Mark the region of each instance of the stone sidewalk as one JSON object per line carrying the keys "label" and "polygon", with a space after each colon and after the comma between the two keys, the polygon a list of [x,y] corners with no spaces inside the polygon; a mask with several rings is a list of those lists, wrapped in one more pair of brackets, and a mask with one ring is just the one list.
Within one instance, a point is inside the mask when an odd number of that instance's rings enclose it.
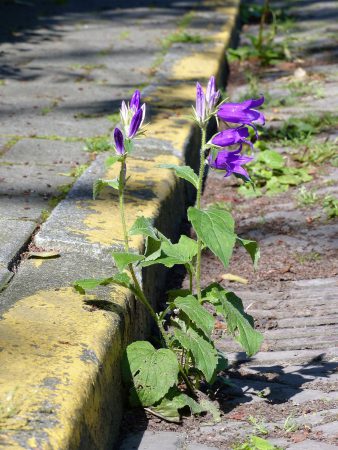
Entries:
{"label": "stone sidewalk", "polygon": [[[311,146],[329,150],[334,154],[323,162],[314,162],[311,171],[313,181],[289,189],[277,196],[243,200],[237,193],[236,181],[224,181],[221,174],[209,176],[204,193],[204,204],[213,201],[226,201],[232,204],[240,236],[259,240],[262,257],[258,273],[254,274],[241,249],[235,252],[233,264],[225,270],[249,279],[248,286],[228,282],[225,286],[241,297],[264,335],[262,350],[250,360],[225,333],[219,332],[218,347],[229,357],[230,367],[229,376],[230,388],[220,389],[217,397],[222,413],[221,421],[213,426],[186,419],[181,427],[143,417],[135,433],[125,436],[120,449],[156,450],[161,445],[162,450],[231,450],[250,440],[251,435],[260,436],[279,448],[297,450],[338,450],[338,234],[337,217],[329,219],[323,204],[323,197],[330,196],[338,200],[337,169],[337,109],[338,77],[336,60],[337,52],[337,12],[332,1],[293,1],[289,2],[272,2],[272,7],[281,8],[293,19],[279,36],[279,42],[288,37],[293,61],[280,66],[266,68],[262,74],[249,73],[251,83],[242,83],[243,74],[231,74],[228,90],[232,100],[251,98],[263,93],[266,97],[267,143],[288,160],[312,151]],[[291,139],[269,142],[269,136],[282,127],[286,120],[298,117],[306,122],[308,115],[321,118],[318,128],[324,123],[324,116],[330,122],[328,126],[312,130],[310,146],[304,138],[291,147]],[[204,263],[204,269],[212,277],[225,271],[209,256]],[[241,33],[241,43],[249,43],[248,34],[257,33],[257,26],[252,25]],[[315,196],[306,204],[306,194]],[[310,265],[306,258],[318,261]],[[148,428],[140,431],[148,419]],[[215,264],[214,272],[209,268]]]}

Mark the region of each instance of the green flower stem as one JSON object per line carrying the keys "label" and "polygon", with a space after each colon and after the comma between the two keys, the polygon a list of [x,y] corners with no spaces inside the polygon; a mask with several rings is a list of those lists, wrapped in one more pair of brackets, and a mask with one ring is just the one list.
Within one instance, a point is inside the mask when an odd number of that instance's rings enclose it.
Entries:
{"label": "green flower stem", "polygon": [[264,3],[261,17],[260,22],[258,37],[257,47],[259,52],[261,52],[263,43],[263,37],[264,27],[266,19],[266,17],[269,11],[269,0],[264,0]]}
{"label": "green flower stem", "polygon": [[188,377],[184,369],[180,363],[179,365],[179,370],[181,374],[183,379],[185,382],[188,389],[193,396],[195,396],[195,389]]}
{"label": "green flower stem", "polygon": [[[201,200],[203,180],[205,163],[205,155],[206,133],[206,125],[201,128],[202,137],[201,135],[200,163],[197,194],[196,206],[199,210],[201,207]],[[202,298],[201,297],[201,264],[202,242],[199,236],[197,240],[198,248],[196,262],[196,286],[198,299],[201,303]]]}
{"label": "green flower stem", "polygon": [[188,273],[189,277],[189,288],[191,295],[193,292],[193,268],[190,263],[188,264],[186,264],[186,269]]}
{"label": "green flower stem", "polygon": [[[163,342],[167,348],[169,343],[162,321],[158,317],[151,305],[149,301],[146,297],[138,281],[132,264],[129,264],[128,267],[134,283],[135,292],[138,298],[146,308],[152,317],[155,321],[161,333]],[[126,175],[126,163],[124,159],[121,163],[121,166],[119,178],[119,207],[124,239],[124,243],[125,251],[129,253],[129,242],[126,221],[125,214],[124,199],[124,195]]]}
{"label": "green flower stem", "polygon": [[123,231],[124,239],[125,252],[129,252],[129,242],[127,230],[126,220],[125,216],[124,199],[124,194],[126,175],[126,163],[124,159],[121,163],[121,166],[119,178],[119,207],[122,227]]}

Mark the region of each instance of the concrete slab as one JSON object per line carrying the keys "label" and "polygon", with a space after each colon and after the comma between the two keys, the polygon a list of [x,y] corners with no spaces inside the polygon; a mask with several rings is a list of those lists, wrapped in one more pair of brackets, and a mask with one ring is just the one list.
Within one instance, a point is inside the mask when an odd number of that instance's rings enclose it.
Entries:
{"label": "concrete slab", "polygon": [[0,292],[7,287],[7,285],[11,279],[14,275],[14,273],[9,271],[6,267],[0,266]]}
{"label": "concrete slab", "polygon": [[5,219],[0,219],[0,244],[1,250],[0,259],[0,263],[6,267],[7,267],[18,254],[20,251],[30,239],[33,233],[36,228],[36,222]]}
{"label": "concrete slab", "polygon": [[89,154],[83,151],[84,146],[84,142],[70,142],[36,139],[23,139],[17,143],[4,155],[0,158],[0,162],[10,162],[14,164],[24,164],[26,163],[38,165],[53,165],[57,164],[74,166],[88,162],[89,158]]}

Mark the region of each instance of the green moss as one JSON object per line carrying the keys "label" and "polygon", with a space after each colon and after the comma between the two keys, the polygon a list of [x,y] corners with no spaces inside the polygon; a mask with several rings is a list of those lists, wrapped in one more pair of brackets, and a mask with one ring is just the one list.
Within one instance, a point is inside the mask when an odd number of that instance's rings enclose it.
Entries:
{"label": "green moss", "polygon": [[96,136],[98,137],[89,138],[85,140],[85,146],[84,150],[89,152],[92,153],[99,153],[108,151],[112,149],[111,139],[107,136]]}

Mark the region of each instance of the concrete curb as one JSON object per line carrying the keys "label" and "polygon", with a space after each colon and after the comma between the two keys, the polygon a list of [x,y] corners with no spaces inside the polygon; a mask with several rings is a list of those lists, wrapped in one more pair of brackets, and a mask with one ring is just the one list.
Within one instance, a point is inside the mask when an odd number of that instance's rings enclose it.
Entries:
{"label": "concrete curb", "polygon": [[[123,411],[123,394],[120,376],[119,363],[123,349],[131,340],[145,336],[149,330],[149,319],[127,290],[111,288],[101,288],[91,296],[82,297],[69,286],[73,281],[80,278],[107,276],[115,270],[109,256],[111,249],[120,247],[122,239],[114,193],[107,190],[94,202],[91,197],[92,183],[98,176],[114,176],[111,170],[107,174],[100,156],[75,184],[68,197],[58,205],[35,239],[36,245],[59,250],[62,256],[52,260],[30,260],[23,263],[14,279],[2,295],[2,319],[0,323],[2,379],[0,383],[0,445],[16,449],[99,449],[112,448],[117,435]],[[217,74],[219,80],[224,79],[224,48],[229,45],[236,27],[239,1],[233,0],[228,8],[218,8],[214,2],[205,0],[205,12],[194,19],[208,21],[214,29],[206,31],[209,42],[196,45],[173,45],[153,82],[144,93],[151,108],[150,126],[147,135],[152,137],[140,143],[131,162],[131,176],[127,198],[127,216],[130,225],[138,214],[150,217],[167,236],[175,237],[187,204],[192,198],[192,192],[169,171],[156,168],[160,162],[180,163],[185,159],[198,166],[198,144],[196,131],[186,117],[194,100],[196,79],[204,84],[212,74]],[[157,270],[142,273],[142,282],[153,303],[163,288],[164,274]],[[131,242],[132,247],[139,248],[144,244],[138,237]]]}

